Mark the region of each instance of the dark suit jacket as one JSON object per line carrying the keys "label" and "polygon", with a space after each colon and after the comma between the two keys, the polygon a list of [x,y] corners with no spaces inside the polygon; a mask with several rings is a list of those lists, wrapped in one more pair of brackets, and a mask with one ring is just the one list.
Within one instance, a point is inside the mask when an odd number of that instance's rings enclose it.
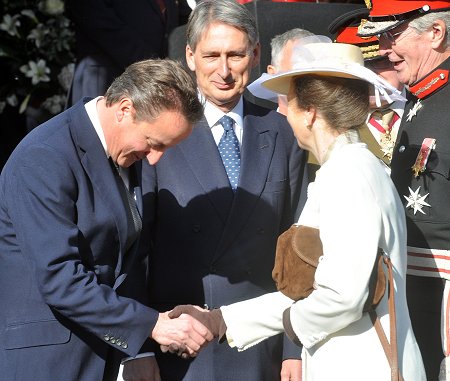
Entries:
{"label": "dark suit jacket", "polygon": [[[189,138],[167,151],[156,166],[157,210],[154,243],[155,254],[151,257],[150,280],[151,306],[162,311],[179,304],[189,303],[214,308],[276,290],[271,276],[277,237],[292,224],[297,210],[304,173],[304,153],[299,148],[285,117],[272,111],[244,102],[244,125],[240,180],[236,195],[232,191],[213,136],[205,120],[196,125]],[[240,354],[225,344],[212,343],[193,361],[180,361],[177,357],[157,354],[163,380],[254,381],[274,380],[278,378],[282,356],[282,337],[276,337]]]}
{"label": "dark suit jacket", "polygon": [[[83,101],[32,131],[18,146],[3,169],[0,179],[0,303],[0,379],[9,381],[38,380],[90,381],[102,380],[106,359],[111,348],[119,349],[126,355],[136,355],[156,322],[158,313],[132,300],[119,296],[114,290],[123,282],[126,269],[133,260],[136,251],[126,254],[124,248],[127,232],[126,210],[103,147],[85,111]],[[136,193],[141,208],[141,189],[137,186]]]}
{"label": "dark suit jacket", "polygon": [[164,58],[167,54],[167,44],[169,32],[186,19],[190,10],[185,1],[165,0],[166,10],[164,18],[156,0],[135,0],[131,2],[120,0],[68,0],[66,4],[69,15],[74,24],[76,35],[76,51],[77,63],[68,102],[69,106],[75,103],[84,96],[94,96],[103,95],[115,77],[119,76],[129,64],[140,60],[151,58]]}

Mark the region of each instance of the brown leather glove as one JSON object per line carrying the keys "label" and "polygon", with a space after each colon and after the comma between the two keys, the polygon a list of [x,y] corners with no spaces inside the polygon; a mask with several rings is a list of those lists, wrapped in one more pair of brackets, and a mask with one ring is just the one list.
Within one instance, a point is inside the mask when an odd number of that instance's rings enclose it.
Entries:
{"label": "brown leather glove", "polygon": [[210,311],[206,310],[200,310],[192,305],[179,305],[169,312],[168,316],[173,319],[179,317],[182,313],[188,314],[197,320],[205,326],[212,333],[214,337],[219,338],[219,342],[224,342],[227,328],[222,316],[220,309],[214,309]]}

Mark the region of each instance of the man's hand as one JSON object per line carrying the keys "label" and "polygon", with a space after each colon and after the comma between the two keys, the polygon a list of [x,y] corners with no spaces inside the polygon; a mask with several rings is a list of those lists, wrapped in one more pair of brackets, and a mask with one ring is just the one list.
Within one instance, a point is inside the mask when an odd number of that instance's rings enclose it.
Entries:
{"label": "man's hand", "polygon": [[161,381],[158,364],[154,356],[148,356],[150,357],[145,357],[128,361],[124,363],[122,376],[124,381]]}
{"label": "man's hand", "polygon": [[302,379],[302,361],[297,359],[287,359],[282,362],[281,376],[281,381],[301,381]]}
{"label": "man's hand", "polygon": [[205,326],[213,335],[215,337],[219,338],[219,342],[223,340],[225,336],[227,328],[220,309],[206,310],[194,305],[179,305],[169,312],[168,316],[171,318],[176,318],[183,314],[187,314],[193,317]]}
{"label": "man's hand", "polygon": [[187,314],[181,314],[176,318],[170,319],[167,312],[165,313],[160,313],[156,324],[151,334],[151,338],[152,338],[164,347],[176,347],[179,352],[191,357],[196,357],[201,348],[205,346],[214,338],[212,333],[206,327],[193,317]]}

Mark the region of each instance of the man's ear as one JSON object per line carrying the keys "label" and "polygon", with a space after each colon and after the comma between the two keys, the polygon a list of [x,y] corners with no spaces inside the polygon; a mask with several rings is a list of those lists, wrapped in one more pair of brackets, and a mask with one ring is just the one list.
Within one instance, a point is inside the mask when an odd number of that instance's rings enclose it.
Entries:
{"label": "man's ear", "polygon": [[276,74],[276,69],[274,65],[270,64],[267,67],[267,73],[270,74]]}
{"label": "man's ear", "polygon": [[445,22],[443,20],[437,19],[433,24],[431,28],[431,45],[433,49],[437,50],[444,49],[447,30]]}
{"label": "man's ear", "polygon": [[128,98],[123,98],[118,102],[117,107],[115,113],[117,122],[121,122],[125,117],[130,116],[132,117],[133,109],[133,105],[132,101]]}
{"label": "man's ear", "polygon": [[186,61],[188,66],[191,71],[195,71],[195,64],[194,53],[188,44],[186,47]]}
{"label": "man's ear", "polygon": [[251,60],[252,60],[251,64],[251,68],[255,68],[258,64],[260,59],[260,43],[258,42],[255,46],[251,54],[252,54]]}

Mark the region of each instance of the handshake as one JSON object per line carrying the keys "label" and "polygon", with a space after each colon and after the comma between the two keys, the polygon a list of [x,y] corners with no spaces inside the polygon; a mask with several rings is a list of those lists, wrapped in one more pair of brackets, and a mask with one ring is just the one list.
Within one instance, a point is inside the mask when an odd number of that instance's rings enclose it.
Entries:
{"label": "handshake", "polygon": [[209,311],[193,305],[181,305],[176,307],[171,311],[160,314],[157,322],[152,332],[151,337],[159,343],[162,351],[176,354],[183,358],[196,357],[200,350],[215,338],[218,338],[220,342],[224,341],[227,328],[220,309],[216,309]]}

